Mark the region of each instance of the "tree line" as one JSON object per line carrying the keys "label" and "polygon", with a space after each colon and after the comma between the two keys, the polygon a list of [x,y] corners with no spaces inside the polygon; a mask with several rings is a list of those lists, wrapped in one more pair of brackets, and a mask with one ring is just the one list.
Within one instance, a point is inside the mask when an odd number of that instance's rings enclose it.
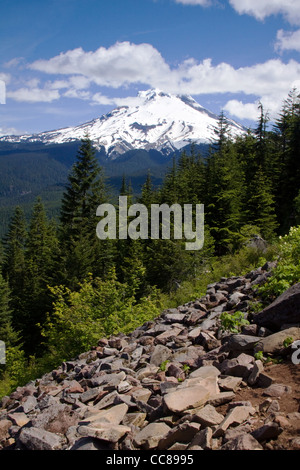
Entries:
{"label": "tree line", "polygon": [[[215,257],[237,252],[253,235],[259,235],[268,241],[277,236],[287,233],[290,227],[298,224],[300,219],[300,96],[296,90],[291,90],[274,125],[270,128],[268,115],[259,104],[259,118],[255,128],[234,139],[230,135],[228,121],[222,111],[208,154],[202,155],[192,146],[190,152],[182,152],[178,160],[174,159],[159,188],[153,188],[150,171],[137,197],[133,195],[130,181],[124,176],[119,194],[127,196],[128,206],[136,201],[150,208],[151,204],[204,204],[205,220],[205,242],[202,250],[191,252],[184,249],[185,240],[126,239],[100,240],[96,235],[97,218],[96,210],[99,205],[114,200],[107,180],[95,156],[95,150],[88,136],[83,139],[74,164],[70,172],[62,200],[59,220],[49,220],[42,201],[39,197],[33,207],[30,220],[27,225],[22,209],[17,206],[11,218],[8,232],[2,243],[0,257],[0,339],[9,346],[18,348],[26,357],[45,354],[51,340],[53,349],[58,330],[53,327],[54,317],[58,326],[58,311],[61,332],[64,328],[64,315],[79,312],[84,332],[85,319],[91,320],[96,303],[101,301],[105,306],[89,325],[91,331],[107,320],[105,311],[110,312],[110,326],[102,332],[113,331],[124,322],[132,326],[133,316],[143,315],[137,305],[155,309],[151,296],[158,291],[167,292],[178,287],[183,280],[192,278]],[[109,291],[120,298],[127,309],[113,303]],[[83,316],[84,302],[80,303],[78,293],[91,310]],[[107,294],[96,298],[96,290]],[[73,318],[73,326],[80,321]],[[72,331],[73,338],[79,333]],[[70,336],[63,341],[72,341]]]}

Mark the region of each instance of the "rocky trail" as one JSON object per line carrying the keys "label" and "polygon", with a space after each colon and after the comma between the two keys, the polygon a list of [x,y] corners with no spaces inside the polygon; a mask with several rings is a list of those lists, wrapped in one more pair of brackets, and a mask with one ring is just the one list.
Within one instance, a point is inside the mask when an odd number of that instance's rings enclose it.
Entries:
{"label": "rocky trail", "polygon": [[[255,288],[264,282],[272,273],[273,263],[266,265],[241,277],[222,278],[219,282],[209,285],[205,296],[174,309],[165,310],[158,318],[139,327],[129,335],[121,335],[99,339],[98,345],[74,359],[64,362],[59,368],[18,389],[9,396],[3,398],[0,405],[0,450],[133,450],[182,451],[211,450],[300,450],[300,365],[292,362],[293,347],[291,343],[300,339],[300,284],[295,285],[257,315],[250,313],[250,304],[256,301]],[[242,312],[249,321],[237,334],[222,330],[220,317],[223,312],[233,313]]]}

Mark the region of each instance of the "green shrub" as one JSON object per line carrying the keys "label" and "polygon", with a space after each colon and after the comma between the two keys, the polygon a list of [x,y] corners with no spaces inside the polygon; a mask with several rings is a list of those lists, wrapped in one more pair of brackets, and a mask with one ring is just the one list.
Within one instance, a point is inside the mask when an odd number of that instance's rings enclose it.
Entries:
{"label": "green shrub", "polygon": [[294,284],[300,281],[300,226],[296,227],[292,227],[287,235],[279,237],[278,254],[278,262],[276,267],[273,272],[273,274],[266,284],[259,288],[259,292],[262,296],[271,300],[277,297]]}
{"label": "green shrub", "polygon": [[221,323],[221,327],[223,331],[228,331],[232,333],[239,333],[241,330],[242,326],[250,324],[249,323],[249,321],[244,318],[244,314],[242,312],[238,311],[232,314],[231,314],[227,312],[223,312],[220,317]]}
{"label": "green shrub", "polygon": [[41,326],[42,334],[52,356],[64,360],[68,359],[88,350],[97,343],[100,338],[120,333],[128,333],[149,320],[159,315],[160,311],[157,293],[154,290],[152,295],[141,299],[137,302],[133,294],[132,286],[117,281],[114,268],[106,280],[89,278],[82,283],[78,291],[72,291],[64,286],[58,286],[50,289],[55,299],[52,312],[47,317],[45,324]]}

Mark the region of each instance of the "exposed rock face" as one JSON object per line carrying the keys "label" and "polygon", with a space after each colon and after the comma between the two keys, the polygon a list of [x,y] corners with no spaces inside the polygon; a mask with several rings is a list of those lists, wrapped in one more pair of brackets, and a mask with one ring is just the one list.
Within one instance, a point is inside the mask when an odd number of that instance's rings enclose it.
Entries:
{"label": "exposed rock face", "polygon": [[272,303],[261,312],[255,316],[255,324],[269,328],[272,330],[277,331],[284,325],[296,325],[300,326],[300,282],[291,287],[281,295]]}
{"label": "exposed rock face", "polygon": [[[220,330],[220,316],[223,311],[241,310],[247,316],[249,302],[255,297],[252,287],[269,276],[269,270],[260,268],[243,277],[223,278],[217,283],[208,286],[206,295],[202,298],[163,312],[160,317],[139,327],[128,336],[122,335],[99,339],[98,345],[74,359],[63,363],[60,367],[37,380],[19,388],[9,396],[2,399],[0,411],[0,448],[15,450],[21,449],[36,450],[154,450],[205,450],[209,449],[248,450],[262,450],[264,443],[280,435],[285,417],[277,416],[279,409],[278,398],[291,391],[283,384],[276,384],[264,371],[264,363],[254,357],[257,342],[265,347],[272,342],[272,331],[261,329],[258,325],[278,326],[280,322],[274,320],[275,314],[270,317],[272,322],[262,320],[264,315],[259,314],[260,323],[244,328],[244,332],[234,335]],[[258,385],[266,387],[260,407],[235,399],[239,390]],[[292,292],[293,303],[298,296],[296,287]],[[290,296],[286,295],[283,299],[286,306]],[[267,411],[269,420],[264,421]]]}

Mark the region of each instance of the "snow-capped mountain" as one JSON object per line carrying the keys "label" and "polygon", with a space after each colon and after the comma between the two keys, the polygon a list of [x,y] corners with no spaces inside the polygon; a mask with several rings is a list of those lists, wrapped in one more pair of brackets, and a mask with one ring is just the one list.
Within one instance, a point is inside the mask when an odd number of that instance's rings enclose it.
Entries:
{"label": "snow-capped mountain", "polygon": [[[171,95],[156,89],[139,92],[135,105],[118,107],[107,114],[81,125],[30,135],[0,137],[0,141],[13,142],[43,142],[47,144],[71,142],[83,138],[87,133],[97,149],[104,148],[108,156],[115,158],[120,154],[133,149],[143,149],[147,150],[154,149],[168,154],[185,146],[192,143],[209,143],[214,136],[214,131],[218,122],[218,116],[207,110],[199,104],[189,95]],[[234,121],[228,120],[229,127],[232,137],[242,134],[246,131],[242,126]]]}

